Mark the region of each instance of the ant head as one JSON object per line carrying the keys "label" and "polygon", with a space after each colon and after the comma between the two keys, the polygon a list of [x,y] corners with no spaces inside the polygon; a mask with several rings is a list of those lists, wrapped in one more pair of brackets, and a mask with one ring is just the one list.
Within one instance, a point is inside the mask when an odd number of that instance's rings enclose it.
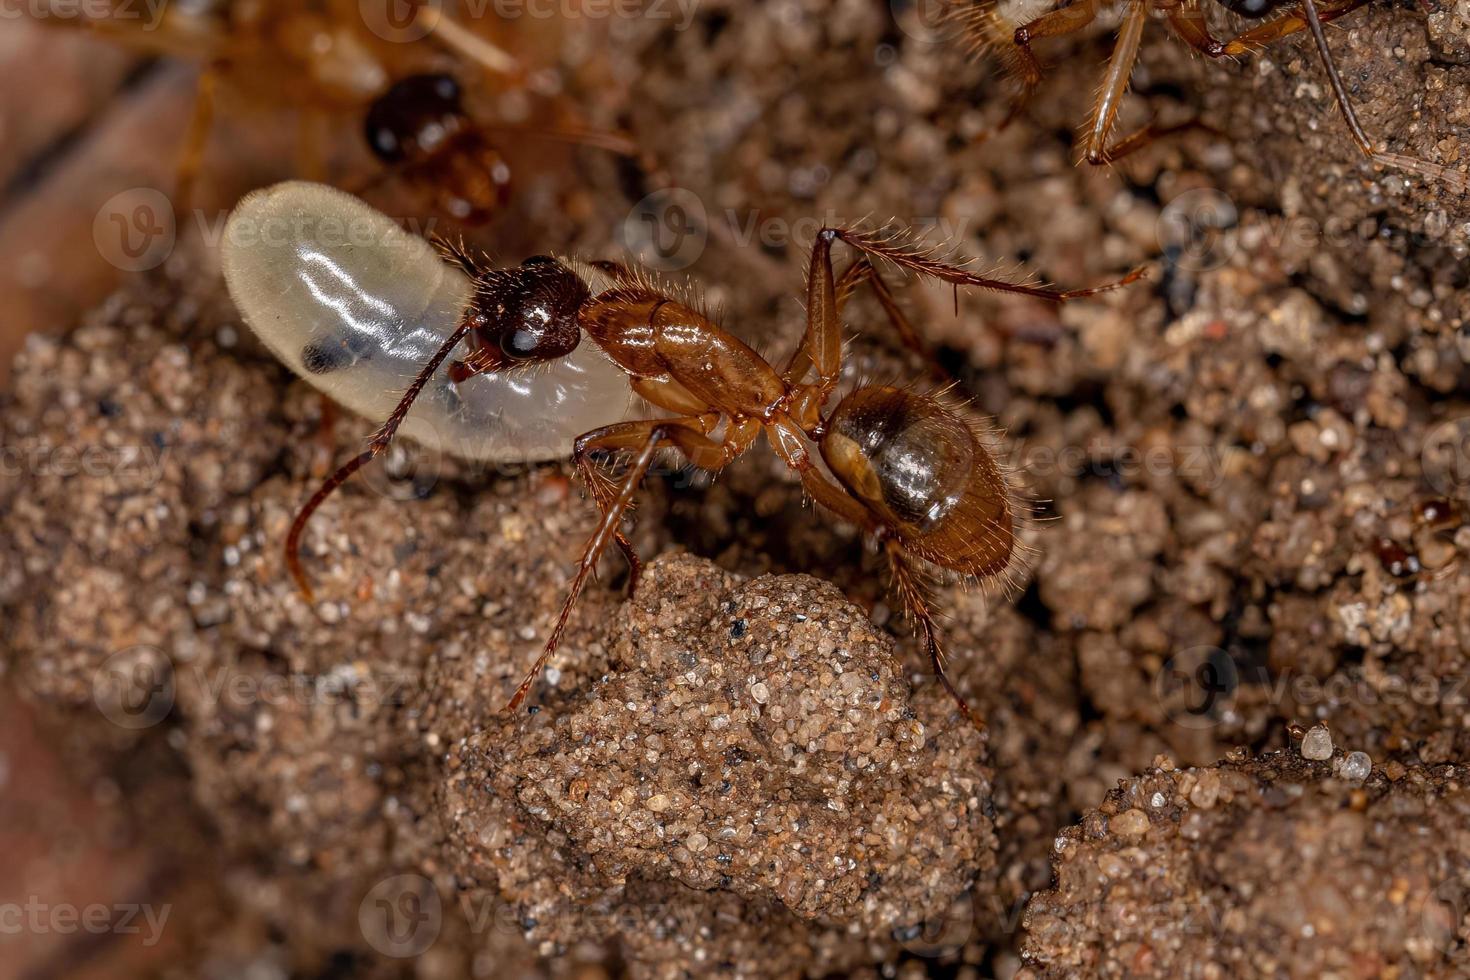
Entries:
{"label": "ant head", "polygon": [[476,314],[483,320],[481,329],[511,361],[542,361],[560,358],[574,351],[582,338],[578,314],[590,297],[588,286],[572,269],[551,257],[538,256],[527,259],[518,269],[490,274],[479,281],[474,302]]}
{"label": "ant head", "polygon": [[829,418],[820,445],[821,454],[835,476],[873,511],[897,529],[923,532],[940,522],[961,498],[974,466],[972,443],[967,428],[935,399],[886,385],[858,388],[844,398]]}
{"label": "ant head", "polygon": [[365,118],[365,133],[371,151],[383,162],[393,163],[422,158],[432,154],[449,137],[464,127],[466,119],[462,104],[460,86],[452,76],[445,74],[422,74],[407,77],[395,83],[370,106]]}
{"label": "ant head", "polygon": [[1260,19],[1274,12],[1284,4],[1285,0],[1217,0],[1221,5],[1233,13],[1248,19]]}

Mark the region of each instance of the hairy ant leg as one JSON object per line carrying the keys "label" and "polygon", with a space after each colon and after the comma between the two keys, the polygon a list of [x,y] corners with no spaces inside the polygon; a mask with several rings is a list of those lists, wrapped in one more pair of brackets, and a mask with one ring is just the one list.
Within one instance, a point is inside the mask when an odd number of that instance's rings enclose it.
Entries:
{"label": "hairy ant leg", "polygon": [[638,449],[609,505],[604,509],[598,526],[586,544],[574,578],[555,625],[541,653],[504,709],[510,713],[519,707],[557,649],[568,624],[573,609],[607,545],[618,534],[618,528],[660,448],[676,448],[700,468],[717,471],[747,449],[762,430],[756,420],[732,420],[724,441],[712,439],[706,433],[718,423],[719,413],[712,412],[696,418],[664,419],[615,424],[579,436],[572,458],[580,464],[592,451],[602,449],[619,450]]}
{"label": "hairy ant leg", "polygon": [[1298,9],[1267,20],[1222,42],[1210,35],[1198,6],[1198,0],[1187,0],[1167,12],[1168,22],[1174,33],[1201,53],[1213,58],[1241,56],[1272,42],[1306,30],[1310,33],[1332,89],[1340,113],[1355,143],[1366,158],[1381,165],[1441,180],[1464,192],[1470,189],[1470,180],[1447,167],[1405,155],[1378,151],[1360,123],[1327,41],[1324,25],[1366,5],[1370,0],[1299,0]]}
{"label": "hairy ant leg", "polygon": [[1109,139],[1113,129],[1137,59],[1148,10],[1147,0],[1130,0],[1118,33],[1116,44],[1088,125],[1089,133],[1084,157],[1089,164],[1100,165],[1106,163],[1110,155]]}
{"label": "hairy ant leg", "polygon": [[285,542],[286,560],[289,572],[308,603],[314,602],[313,593],[300,560],[300,538],[312,515],[329,496],[359,469],[386,450],[418,396],[442,363],[472,329],[472,321],[464,319],[411,383],[394,410],[370,440],[368,448],[341,467],[323,483],[296,515]]}
{"label": "hairy ant leg", "polygon": [[1361,152],[1369,159],[1386,166],[1416,173],[1433,178],[1441,179],[1463,191],[1470,190],[1470,180],[1446,167],[1404,155],[1377,151],[1359,122],[1346,88],[1333,59],[1316,5],[1315,0],[1301,0],[1301,5],[1318,52],[1328,76],[1341,114]]}
{"label": "hairy ant leg", "polygon": [[946,670],[947,657],[939,639],[936,617],[931,607],[928,591],[918,570],[908,559],[899,543],[892,539],[886,539],[884,544],[894,588],[938,678],[958,705],[964,718],[977,727],[984,727],[984,718],[974,714],[968,703],[951,681]]}
{"label": "hairy ant leg", "polygon": [[1040,81],[1042,76],[1041,66],[1031,47],[1032,42],[1049,38],[1061,37],[1084,29],[1096,19],[1098,12],[1098,0],[1078,0],[1069,5],[1053,10],[1017,28],[1013,37],[1022,84],[1028,94]]}
{"label": "hairy ant leg", "polygon": [[195,183],[202,168],[206,148],[213,126],[217,92],[219,69],[214,65],[207,65],[201,71],[196,83],[195,102],[175,172],[175,189],[176,207],[182,213],[192,206]]}
{"label": "hairy ant leg", "polygon": [[[1217,47],[1210,49],[1199,47],[1189,36],[1179,35],[1209,57],[1236,57],[1248,54],[1272,42],[1309,29],[1304,11],[1294,10],[1266,20],[1243,31],[1224,42],[1208,39]],[[1321,23],[1327,24],[1368,4],[1371,0],[1329,0],[1316,6]],[[1202,15],[1195,14],[1196,23],[1203,24]],[[1171,18],[1170,25],[1174,28],[1175,21]],[[1196,6],[1199,0],[1191,0]]]}
{"label": "hairy ant leg", "polygon": [[902,268],[959,286],[968,286],[997,292],[1018,294],[1055,302],[1060,302],[1092,296],[1122,288],[1144,278],[1146,267],[1137,267],[1122,278],[1096,286],[1065,290],[1029,283],[1019,283],[992,276],[978,274],[963,266],[935,257],[937,249],[921,247],[913,243],[850,229],[832,229],[831,233],[853,247],[873,257],[884,259]]}

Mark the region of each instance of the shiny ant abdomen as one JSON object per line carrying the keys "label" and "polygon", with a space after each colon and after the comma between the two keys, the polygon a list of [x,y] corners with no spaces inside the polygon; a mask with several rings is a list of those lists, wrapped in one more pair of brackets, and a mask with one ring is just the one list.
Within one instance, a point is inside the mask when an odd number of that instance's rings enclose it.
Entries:
{"label": "shiny ant abdomen", "polygon": [[[520,706],[558,646],[575,603],[608,544],[616,543],[629,562],[635,586],[640,561],[620,526],[657,454],[671,449],[699,469],[718,473],[763,437],[818,505],[876,538],[886,556],[897,592],[937,673],[968,717],[969,709],[949,681],[927,581],[935,570],[986,583],[1004,579],[1017,567],[1027,510],[982,418],[942,393],[866,383],[837,398],[843,358],[842,305],[860,285],[873,289],[902,335],[914,335],[873,263],[877,259],[947,282],[1061,301],[1115,288],[1141,277],[1141,270],[1106,286],[1064,292],[985,277],[890,239],[851,229],[824,227],[813,244],[808,273],[806,330],[796,350],[779,368],[667,286],[614,263],[585,264],[538,256],[513,269],[494,270],[461,249],[440,254],[346,194],[316,185],[289,183],[247,197],[226,225],[223,270],[244,318],[288,365],[354,410],[387,416],[368,448],[329,477],[298,514],[286,541],[287,565],[305,596],[312,596],[298,555],[301,533],[317,506],[355,471],[382,452],[427,397],[429,419],[471,429],[482,422],[496,432],[483,455],[524,454],[524,446],[502,435],[518,424],[553,425],[555,438],[537,443],[541,449],[564,448],[602,513],[543,652],[506,707]],[[556,411],[553,403],[568,372],[585,382],[570,403],[581,415]],[[338,248],[323,233],[356,223],[364,229],[364,241]],[[658,417],[624,419],[630,391],[641,397]],[[841,275],[834,273],[832,250],[841,241],[858,254]],[[255,228],[274,221],[299,229],[274,242]],[[622,473],[611,474],[599,461],[608,454],[630,459]],[[482,406],[478,413],[448,411],[456,399]],[[480,384],[498,392],[489,402],[474,392]],[[402,391],[387,413],[384,390]]]}

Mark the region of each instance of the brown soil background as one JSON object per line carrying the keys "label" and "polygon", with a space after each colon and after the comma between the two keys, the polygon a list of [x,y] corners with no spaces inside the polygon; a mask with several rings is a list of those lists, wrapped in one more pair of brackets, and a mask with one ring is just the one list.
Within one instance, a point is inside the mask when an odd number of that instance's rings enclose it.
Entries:
{"label": "brown soil background", "polygon": [[[617,976],[623,974],[1181,975],[1466,975],[1463,763],[1470,758],[1470,371],[1470,202],[1360,163],[1307,45],[1290,41],[1239,64],[1204,64],[1150,29],[1129,115],[1203,113],[1233,138],[1171,141],[1108,173],[1073,166],[1072,136],[1110,44],[1105,30],[1046,50],[1056,68],[1021,121],[980,142],[1006,109],[1006,86],[923,10],[901,4],[788,2],[699,4],[687,31],[655,16],[525,26],[587,117],[640,135],[677,191],[594,153],[518,147],[516,202],[482,241],[507,262],[538,252],[639,256],[696,278],[727,324],[765,349],[787,350],[800,332],[804,251],[819,223],[874,216],[949,229],[965,255],[1015,261],[1069,286],[1154,262],[1147,285],[1064,307],[978,296],[915,284],[900,296],[982,411],[996,415],[1039,502],[1038,557],[1017,600],[942,589],[958,683],[990,723],[984,740],[957,729],[887,598],[881,568],[850,530],[816,518],[769,454],[754,453],[713,484],[675,471],[650,482],[637,515],[640,550],[666,557],[626,605],[615,563],[583,602],[541,713],[508,721],[495,714],[544,638],[593,511],[556,467],[489,473],[408,450],[324,509],[307,544],[322,603],[308,610],[283,578],[278,547],[296,505],[372,423],[342,418],[323,435],[321,401],[253,344],[188,235],[158,272],[121,277],[87,244],[98,202],[129,186],[167,186],[168,155],[116,119],[186,117],[188,76],[168,65],[79,99],[84,135],[0,211],[1,255],[46,252],[48,274],[6,282],[8,340],[42,329],[17,358],[5,408],[0,580],[6,643],[0,839],[22,858],[0,901],[170,903],[175,914],[161,944],[24,935],[13,974]],[[1463,4],[1424,14],[1380,5],[1346,18],[1331,38],[1366,125],[1395,149],[1465,166],[1470,139],[1470,57]],[[291,148],[265,108],[222,111],[208,187],[219,200],[290,170]],[[869,303],[855,305],[852,376],[913,375]],[[418,957],[364,926],[379,898],[413,911],[437,901],[436,936]],[[162,678],[168,699],[146,728],[114,725],[119,697]],[[1330,723],[1334,759],[1303,761],[1286,726]],[[110,133],[155,171],[118,175]],[[1354,749],[1375,763],[1366,780],[1341,772]],[[486,111],[514,111],[514,97],[486,95]],[[374,203],[415,214],[390,187]],[[79,74],[128,73],[102,60]]]}

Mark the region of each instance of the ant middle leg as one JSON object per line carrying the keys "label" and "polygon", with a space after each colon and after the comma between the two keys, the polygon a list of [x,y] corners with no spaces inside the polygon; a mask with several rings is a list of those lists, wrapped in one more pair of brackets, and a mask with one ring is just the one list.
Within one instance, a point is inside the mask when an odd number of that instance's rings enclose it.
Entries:
{"label": "ant middle leg", "polygon": [[919,572],[910,562],[897,538],[888,537],[883,541],[892,576],[894,587],[918,638],[930,660],[936,676],[956,702],[963,717],[977,728],[983,729],[985,720],[973,713],[969,705],[950,679],[946,670],[947,657],[939,639],[939,632],[926,587]]}
{"label": "ant middle leg", "polygon": [[601,449],[621,450],[635,448],[637,452],[622,477],[616,493],[602,511],[600,522],[585,546],[576,573],[557,620],[539,657],[503,710],[516,711],[559,646],[574,607],[608,543],[619,533],[618,529],[659,449],[673,446],[701,468],[718,470],[748,448],[761,431],[758,421],[732,419],[724,440],[716,440],[706,435],[720,417],[714,412],[699,417],[664,419],[614,424],[585,434],[577,439],[573,459],[580,464],[591,452]]}
{"label": "ant middle leg", "polygon": [[943,366],[901,308],[887,283],[869,258],[865,254],[851,264],[838,281],[837,288],[839,312],[848,296],[861,285],[868,284],[903,346],[915,354],[922,360],[931,379],[942,385],[952,384],[955,380]]}
{"label": "ant middle leg", "polygon": [[1110,153],[1109,141],[1137,59],[1148,8],[1147,0],[1130,0],[1118,36],[1099,95],[1092,112],[1085,155],[1088,164],[1103,165],[1109,161]]}

